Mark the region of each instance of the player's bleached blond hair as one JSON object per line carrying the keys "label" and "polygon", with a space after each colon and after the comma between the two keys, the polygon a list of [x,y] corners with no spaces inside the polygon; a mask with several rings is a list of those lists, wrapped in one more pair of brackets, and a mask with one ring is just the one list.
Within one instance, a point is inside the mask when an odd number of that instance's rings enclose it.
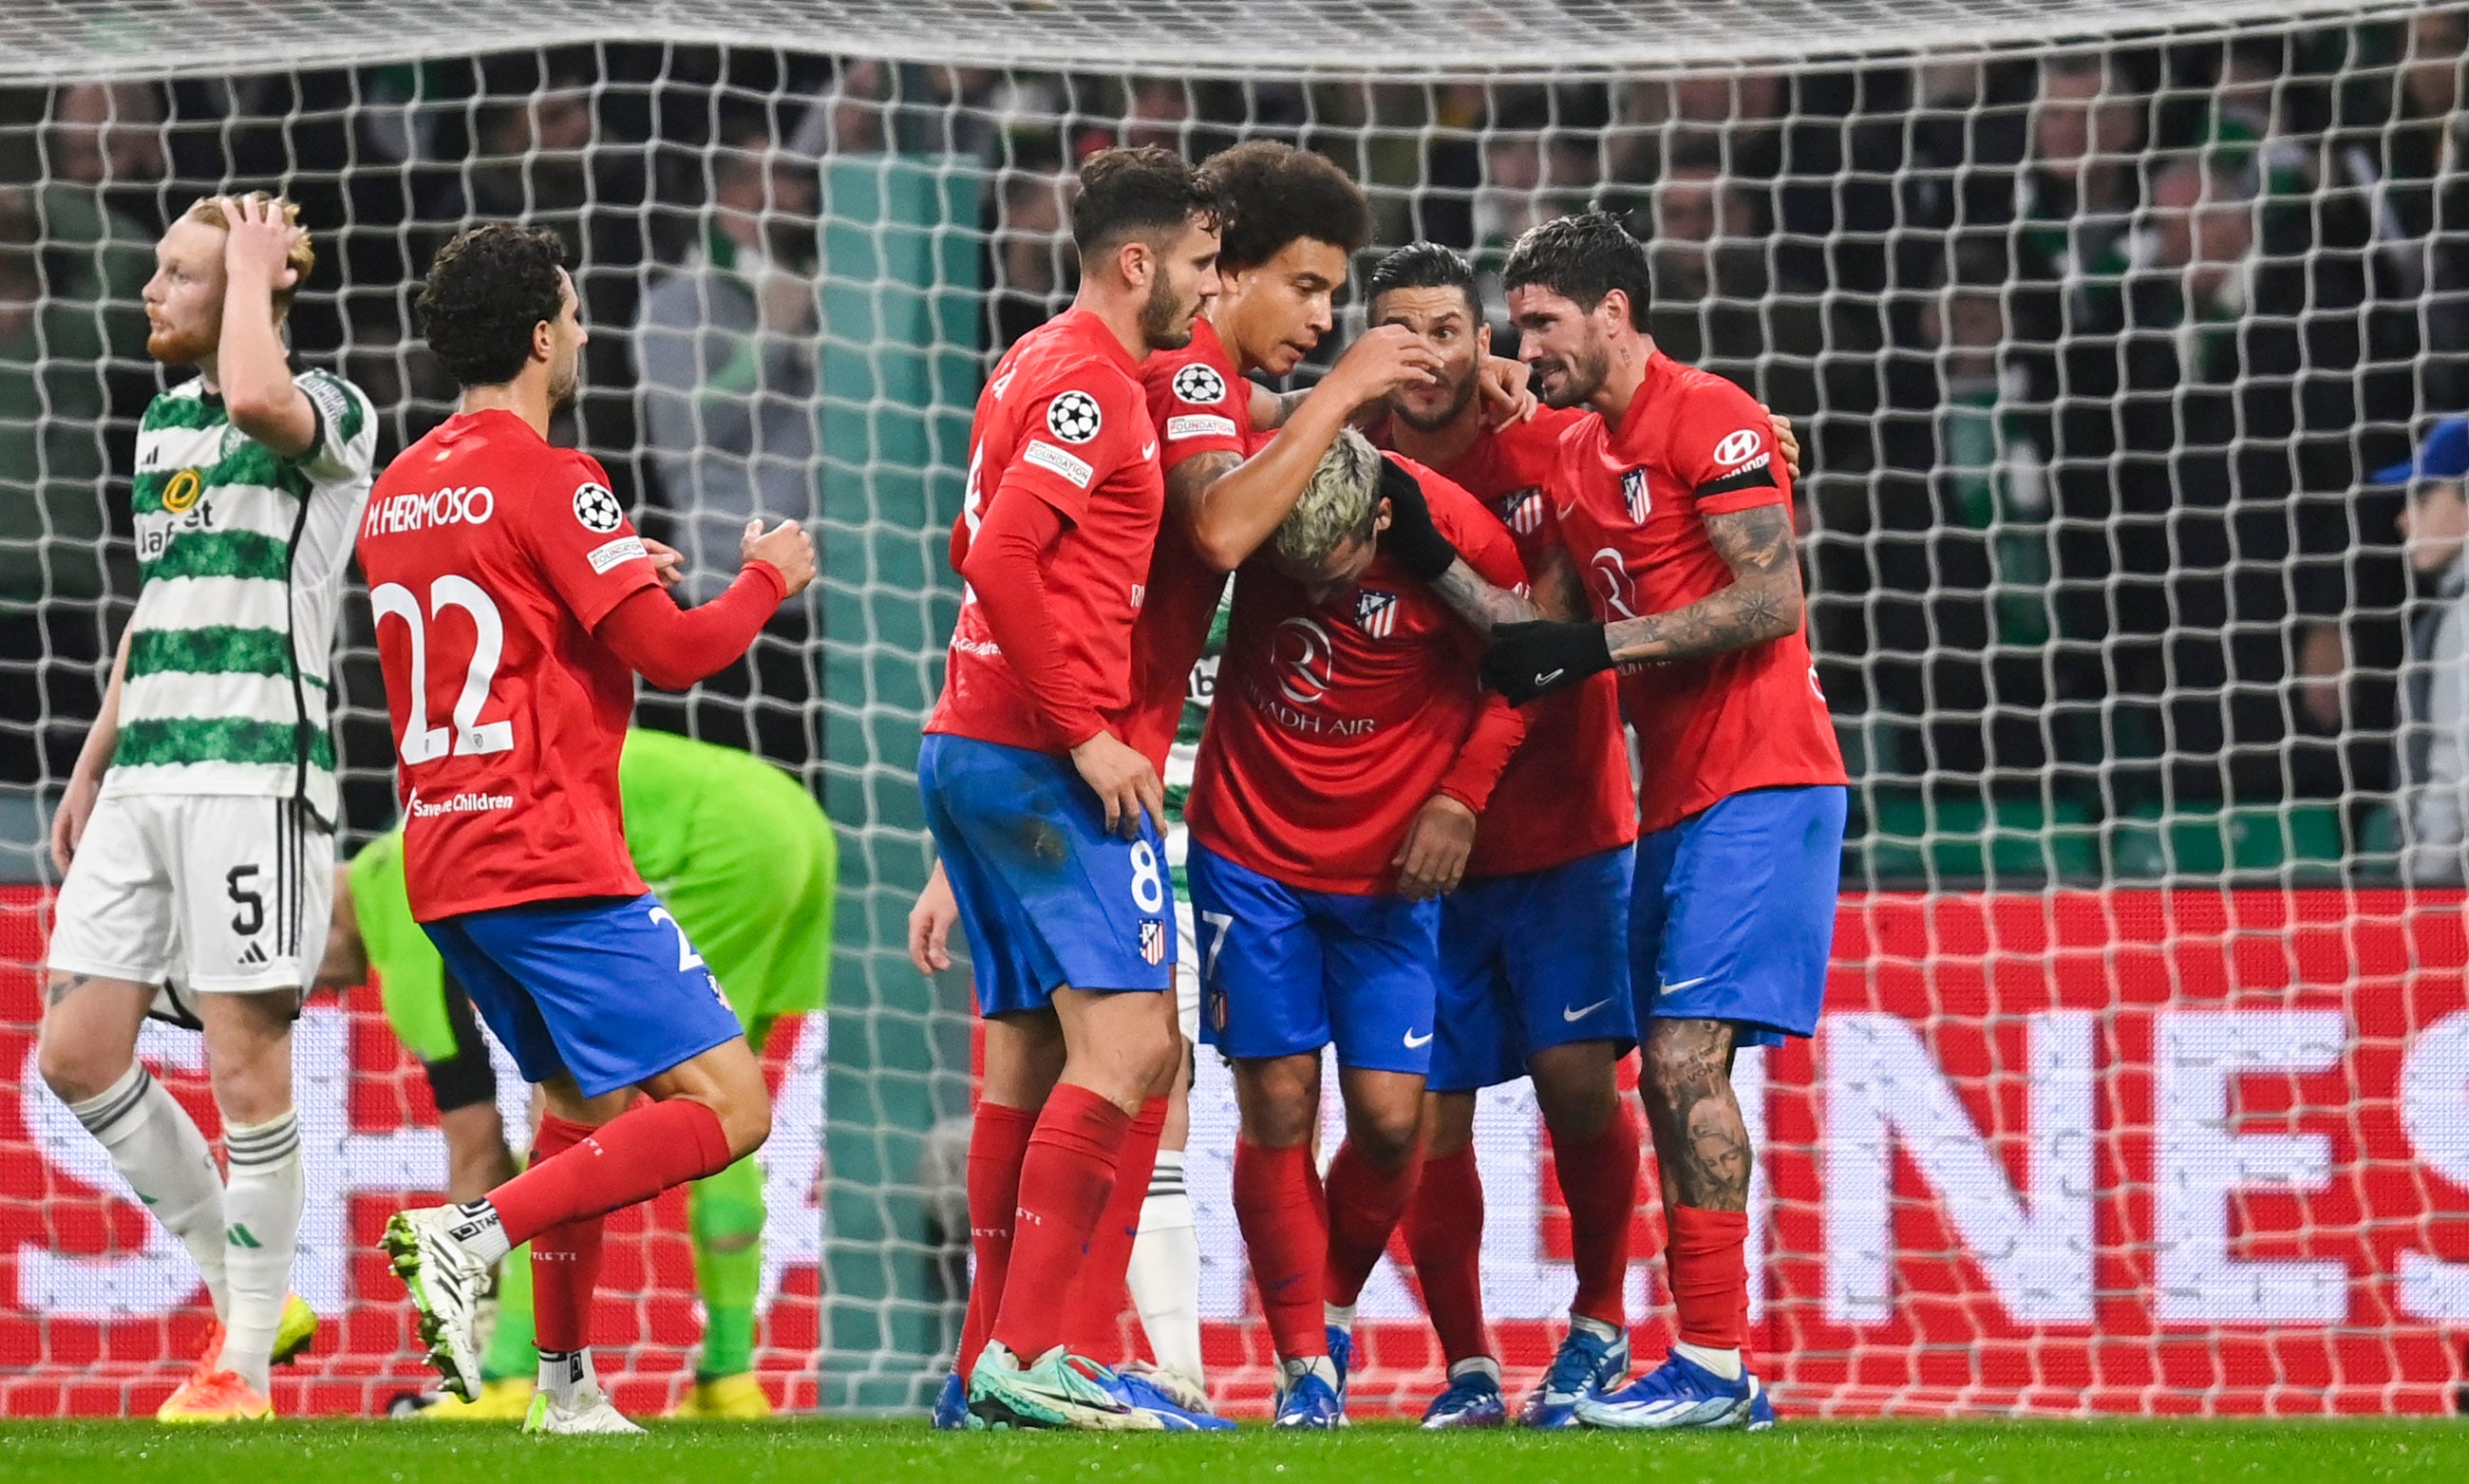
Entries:
{"label": "player's bleached blond hair", "polygon": [[1380,455],[1362,434],[1350,427],[1342,431],[1322,458],[1295,506],[1277,528],[1273,538],[1277,552],[1290,560],[1307,567],[1322,566],[1346,540],[1370,537],[1375,520]]}
{"label": "player's bleached blond hair", "polygon": [[[297,272],[293,286],[276,291],[273,297],[273,312],[278,322],[286,318],[301,285],[306,284],[317,262],[312,240],[306,234],[290,248],[286,263]],[[188,208],[182,217],[227,233],[230,224],[219,196],[200,197]],[[298,204],[259,190],[237,198],[254,203],[273,203],[287,225],[298,226],[299,210]]]}

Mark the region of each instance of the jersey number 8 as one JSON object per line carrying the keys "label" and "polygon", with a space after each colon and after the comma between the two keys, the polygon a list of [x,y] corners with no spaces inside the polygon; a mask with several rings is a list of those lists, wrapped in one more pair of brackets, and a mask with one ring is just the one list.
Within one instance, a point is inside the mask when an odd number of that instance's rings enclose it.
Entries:
{"label": "jersey number 8", "polygon": [[[512,721],[477,722],[502,654],[505,629],[498,609],[485,591],[467,578],[450,573],[434,580],[429,592],[430,616],[439,618],[450,606],[471,614],[476,632],[474,649],[452,715],[454,755],[484,755],[512,749]],[[374,588],[370,595],[375,621],[398,616],[409,627],[411,641],[405,729],[398,744],[403,765],[414,766],[448,755],[448,728],[427,725],[426,629],[420,606],[411,592],[400,583],[388,582]]]}

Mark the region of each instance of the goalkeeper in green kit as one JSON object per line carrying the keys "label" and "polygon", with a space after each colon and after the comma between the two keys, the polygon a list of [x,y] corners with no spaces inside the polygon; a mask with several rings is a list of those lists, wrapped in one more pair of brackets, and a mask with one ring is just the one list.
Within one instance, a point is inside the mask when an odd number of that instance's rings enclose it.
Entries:
{"label": "goalkeeper in green kit", "polygon": [[[837,866],[836,841],[821,809],[794,777],[751,755],[658,732],[629,731],[619,765],[627,838],[636,868],[717,978],[758,1055],[777,1019],[819,1009],[825,996]],[[368,844],[339,874],[320,986],[348,987],[377,972],[389,1024],[425,1067],[448,1143],[450,1199],[472,1200],[517,1172],[496,1104],[496,1079],[470,1003],[409,912],[398,830]],[[768,1400],[751,1373],[764,1206],[762,1174],[751,1156],[690,1187],[689,1224],[705,1329],[694,1388],[671,1415],[703,1419],[751,1419],[770,1414]],[[501,1267],[499,1316],[483,1359],[481,1395],[469,1404],[448,1394],[418,1414],[435,1420],[521,1420],[529,1404],[535,1372],[529,1254],[519,1249]]]}

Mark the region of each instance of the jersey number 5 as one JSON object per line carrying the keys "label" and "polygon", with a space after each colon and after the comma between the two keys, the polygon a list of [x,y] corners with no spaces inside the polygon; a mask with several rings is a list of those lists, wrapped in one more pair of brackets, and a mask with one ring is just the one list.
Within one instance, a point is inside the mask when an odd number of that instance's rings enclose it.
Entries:
{"label": "jersey number 5", "polygon": [[[435,580],[429,591],[430,616],[440,616],[450,606],[470,613],[476,630],[475,645],[453,713],[452,753],[463,755],[492,754],[513,747],[512,721],[477,722],[502,654],[505,629],[498,609],[485,591],[467,578],[450,573]],[[411,592],[400,583],[388,582],[372,589],[371,602],[376,621],[398,616],[409,627],[411,643],[405,729],[398,743],[402,765],[410,767],[448,755],[448,728],[427,725],[426,629],[421,609]]]}

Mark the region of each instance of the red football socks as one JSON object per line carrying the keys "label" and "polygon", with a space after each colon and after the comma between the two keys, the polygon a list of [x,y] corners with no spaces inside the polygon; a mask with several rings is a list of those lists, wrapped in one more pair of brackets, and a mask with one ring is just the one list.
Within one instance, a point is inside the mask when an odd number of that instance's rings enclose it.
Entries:
{"label": "red football socks", "polygon": [[991,1335],[994,1317],[1001,1307],[1013,1242],[1023,1163],[1036,1121],[1035,1111],[981,1102],[975,1110],[967,1160],[966,1191],[975,1266],[956,1364],[965,1382]]}
{"label": "red football socks", "polygon": [[1132,1116],[1094,1091],[1076,1084],[1059,1084],[1049,1096],[1028,1142],[1021,1172],[1019,1202],[1004,1298],[994,1322],[993,1336],[1025,1362],[1032,1361],[1062,1340],[1065,1304],[1096,1228],[1106,1211],[1116,1181],[1118,1162],[1130,1134]]}
{"label": "red football socks", "polygon": [[1342,1306],[1354,1305],[1369,1275],[1378,1262],[1413,1197],[1422,1164],[1419,1149],[1393,1172],[1381,1170],[1359,1154],[1349,1140],[1340,1147],[1327,1172],[1326,1195],[1328,1216],[1327,1259],[1324,1290],[1326,1302]]}
{"label": "red football socks", "polygon": [[1715,1350],[1739,1350],[1742,1347],[1746,1300],[1745,1246],[1748,1225],[1746,1213],[1711,1211],[1675,1205],[1667,1208],[1671,1225],[1666,1262],[1676,1313],[1679,1342]]}
{"label": "red football socks", "polygon": [[719,1173],[733,1161],[718,1114],[703,1104],[680,1099],[654,1102],[646,1098],[553,1157],[536,1158],[529,1168],[488,1195],[511,1245],[534,1240],[551,1227],[636,1204],[670,1187]]}
{"label": "red football socks", "polygon": [[1553,1145],[1556,1171],[1570,1216],[1577,1289],[1570,1307],[1573,1314],[1627,1329],[1625,1288],[1641,1163],[1641,1141],[1638,1128],[1625,1105],[1604,1129],[1590,1138]]}
{"label": "red football socks", "polygon": [[1275,1349],[1282,1360],[1327,1356],[1323,1288],[1328,1246],[1327,1213],[1309,1148],[1270,1149],[1237,1138],[1232,1175],[1233,1199]]}
{"label": "red football socks", "polygon": [[1092,1237],[1065,1306],[1069,1351],[1114,1366],[1129,1358],[1121,1318],[1127,1304],[1126,1277],[1167,1112],[1169,1099],[1155,1096],[1134,1117],[1118,1160],[1113,1193]]}
{"label": "red football socks", "polygon": [[[600,1268],[605,1216],[595,1215],[563,1221],[533,1236],[530,1248],[538,1348],[552,1351],[575,1351],[588,1347],[593,1299]],[[544,1114],[532,1150],[534,1164],[552,1158],[593,1135],[593,1128]]]}
{"label": "red football socks", "polygon": [[1492,1354],[1486,1332],[1479,1273],[1484,1218],[1484,1198],[1474,1150],[1470,1146],[1452,1154],[1425,1160],[1419,1183],[1401,1225],[1427,1312],[1449,1364]]}

